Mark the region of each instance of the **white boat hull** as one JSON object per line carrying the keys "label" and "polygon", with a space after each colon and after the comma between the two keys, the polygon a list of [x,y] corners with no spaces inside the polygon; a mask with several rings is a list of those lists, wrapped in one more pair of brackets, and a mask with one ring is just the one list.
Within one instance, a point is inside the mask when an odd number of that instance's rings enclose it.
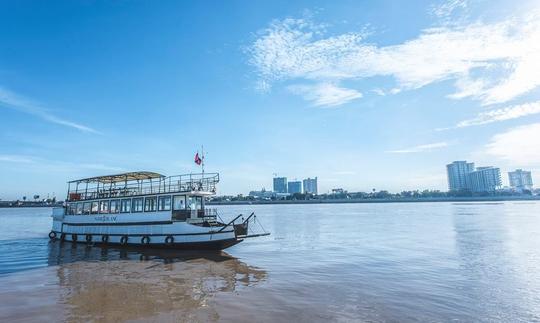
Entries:
{"label": "white boat hull", "polygon": [[156,212],[151,215],[147,213],[139,214],[126,214],[64,215],[62,210],[58,210],[57,214],[53,214],[53,226],[50,235],[51,239],[79,243],[136,246],[158,248],[156,247],[179,249],[212,249],[221,250],[243,241],[238,239],[232,226],[224,228],[220,227],[207,227],[179,221],[171,221],[170,212]]}

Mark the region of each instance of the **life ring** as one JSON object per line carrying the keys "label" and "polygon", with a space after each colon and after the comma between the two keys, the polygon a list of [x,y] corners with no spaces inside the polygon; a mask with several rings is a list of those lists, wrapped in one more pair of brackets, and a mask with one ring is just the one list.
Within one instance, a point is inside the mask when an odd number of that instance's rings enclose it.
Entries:
{"label": "life ring", "polygon": [[92,236],[91,234],[87,234],[85,238],[88,243],[92,242]]}
{"label": "life ring", "polygon": [[52,240],[56,239],[57,236],[56,232],[52,231],[51,231],[48,236],[50,236],[48,237]]}
{"label": "life ring", "polygon": [[167,236],[165,239],[165,243],[171,245],[174,243],[174,237],[171,235]]}
{"label": "life ring", "polygon": [[150,242],[150,237],[145,235],[145,237],[144,235],[141,239],[141,243],[144,244],[149,244]]}
{"label": "life ring", "polygon": [[109,236],[107,235],[102,235],[101,240],[103,243],[107,243],[109,239]]}
{"label": "life ring", "polygon": [[125,235],[121,237],[120,242],[122,245],[126,245],[128,241],[128,237],[129,236]]}
{"label": "life ring", "polygon": [[78,238],[77,234],[73,234],[71,235],[72,237],[72,241],[75,242],[76,242]]}

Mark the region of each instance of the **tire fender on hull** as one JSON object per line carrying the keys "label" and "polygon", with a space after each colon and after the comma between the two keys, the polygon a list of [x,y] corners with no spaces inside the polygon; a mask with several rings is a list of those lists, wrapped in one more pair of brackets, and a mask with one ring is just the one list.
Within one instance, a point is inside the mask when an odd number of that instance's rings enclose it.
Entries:
{"label": "tire fender on hull", "polygon": [[170,235],[165,238],[165,242],[167,245],[171,245],[174,244],[174,237],[171,235]]}
{"label": "tire fender on hull", "polygon": [[122,236],[120,240],[120,244],[125,245],[127,244],[128,240],[129,239],[127,235],[123,235],[125,236]]}

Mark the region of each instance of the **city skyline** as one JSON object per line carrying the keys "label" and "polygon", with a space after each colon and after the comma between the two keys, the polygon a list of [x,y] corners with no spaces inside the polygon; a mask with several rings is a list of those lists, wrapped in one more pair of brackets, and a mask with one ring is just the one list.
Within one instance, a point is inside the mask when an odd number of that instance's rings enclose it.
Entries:
{"label": "city skyline", "polygon": [[[206,172],[221,172],[218,194],[234,194],[268,186],[272,174],[317,175],[319,192],[327,192],[338,186],[350,191],[435,189],[448,190],[444,165],[453,160],[473,160],[479,165],[494,165],[504,174],[519,168],[532,172],[532,182],[540,182],[540,150],[534,139],[540,136],[540,65],[540,6],[537,1],[418,1],[403,7],[389,0],[372,3],[316,1],[258,3],[237,1],[228,3],[124,2],[108,3],[54,2],[4,2],[0,4],[0,127],[0,199],[15,199],[36,194],[63,196],[67,181],[79,178],[140,170],[154,171],[167,175],[195,172],[201,169],[192,162],[194,153],[204,144]],[[509,176],[502,176],[502,186],[509,186]]]}

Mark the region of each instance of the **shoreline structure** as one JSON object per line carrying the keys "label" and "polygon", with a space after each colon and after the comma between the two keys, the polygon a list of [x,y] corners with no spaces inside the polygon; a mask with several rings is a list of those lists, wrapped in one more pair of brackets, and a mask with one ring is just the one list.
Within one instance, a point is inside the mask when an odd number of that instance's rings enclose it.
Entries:
{"label": "shoreline structure", "polygon": [[[451,197],[417,198],[382,198],[360,199],[320,199],[298,200],[264,200],[242,201],[208,201],[206,205],[256,205],[279,204],[336,204],[359,203],[394,203],[437,202],[493,202],[516,201],[540,201],[540,195],[534,195],[532,196],[494,196],[472,197]],[[25,203],[17,205],[15,201],[0,201],[0,208],[12,208],[35,207],[53,207],[62,206],[62,203],[51,204],[35,202]]]}
{"label": "shoreline structure", "polygon": [[206,203],[209,205],[226,205],[271,204],[332,204],[336,203],[340,204],[351,203],[403,203],[426,202],[492,202],[515,201],[540,201],[540,196],[485,196],[481,197],[448,197],[426,198],[382,198],[360,199],[321,199],[299,200],[264,200],[242,201],[210,201]]}

